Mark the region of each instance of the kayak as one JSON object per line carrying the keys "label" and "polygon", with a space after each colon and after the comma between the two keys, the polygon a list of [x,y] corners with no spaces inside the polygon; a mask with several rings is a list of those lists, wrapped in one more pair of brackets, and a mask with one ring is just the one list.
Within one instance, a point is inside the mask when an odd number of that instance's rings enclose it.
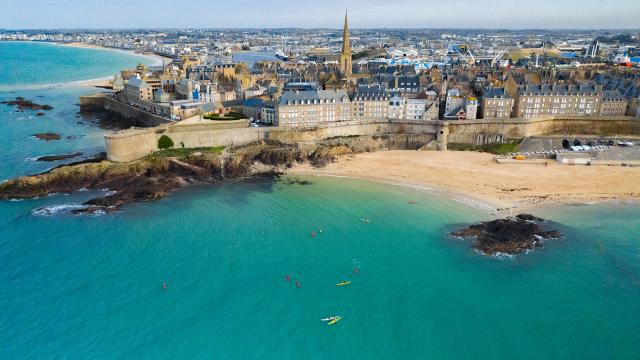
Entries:
{"label": "kayak", "polygon": [[345,286],[351,284],[351,281],[342,281],[344,282],[337,283],[336,286]]}
{"label": "kayak", "polygon": [[337,316],[329,316],[331,317],[321,319],[321,321],[331,321],[337,318]]}
{"label": "kayak", "polygon": [[336,318],[328,322],[328,325],[332,325],[336,323],[342,319],[340,318],[342,317],[338,316]]}

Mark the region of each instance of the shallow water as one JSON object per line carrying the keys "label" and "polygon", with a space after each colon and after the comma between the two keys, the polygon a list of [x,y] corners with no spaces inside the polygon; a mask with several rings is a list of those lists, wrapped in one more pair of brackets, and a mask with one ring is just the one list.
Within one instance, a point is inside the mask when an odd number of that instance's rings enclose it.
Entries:
{"label": "shallow water", "polygon": [[147,64],[157,62],[149,57],[126,52],[107,49],[90,49],[71,47],[52,43],[11,41],[13,42],[0,42],[0,91],[23,90],[29,88],[43,88],[64,86],[70,82],[108,77],[112,77],[124,67],[133,68],[139,63]]}

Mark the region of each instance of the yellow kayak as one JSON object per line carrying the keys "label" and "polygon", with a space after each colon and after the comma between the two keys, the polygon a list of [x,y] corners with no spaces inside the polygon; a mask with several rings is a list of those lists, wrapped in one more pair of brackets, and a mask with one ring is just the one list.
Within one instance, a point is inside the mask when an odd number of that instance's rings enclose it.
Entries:
{"label": "yellow kayak", "polygon": [[351,281],[342,281],[344,282],[337,283],[336,286],[345,286],[351,284]]}
{"label": "yellow kayak", "polygon": [[342,319],[340,318],[342,317],[338,316],[336,317],[332,320],[328,322],[328,325],[332,325],[336,323]]}

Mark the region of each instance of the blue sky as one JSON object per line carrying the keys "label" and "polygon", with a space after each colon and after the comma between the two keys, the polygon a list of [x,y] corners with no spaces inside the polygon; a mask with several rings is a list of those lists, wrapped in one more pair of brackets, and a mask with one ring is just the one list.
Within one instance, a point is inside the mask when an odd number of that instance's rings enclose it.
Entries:
{"label": "blue sky", "polygon": [[61,0],[1,0],[0,28],[129,28],[152,27],[306,27],[322,27],[337,28],[341,26],[344,9],[348,5],[351,28],[395,27],[412,28],[549,28],[612,29],[640,27],[640,0],[534,0],[530,1],[504,0],[324,0],[317,1],[297,0]]}

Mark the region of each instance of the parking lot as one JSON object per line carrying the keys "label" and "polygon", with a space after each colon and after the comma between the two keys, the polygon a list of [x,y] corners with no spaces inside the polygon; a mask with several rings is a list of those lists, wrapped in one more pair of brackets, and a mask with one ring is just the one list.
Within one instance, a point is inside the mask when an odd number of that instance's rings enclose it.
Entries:
{"label": "parking lot", "polygon": [[594,159],[601,160],[617,160],[621,161],[640,160],[640,140],[628,138],[584,137],[530,137],[523,140],[516,153],[506,154],[509,156],[514,156],[523,155],[529,158],[555,158],[555,154],[568,153],[589,153]]}

